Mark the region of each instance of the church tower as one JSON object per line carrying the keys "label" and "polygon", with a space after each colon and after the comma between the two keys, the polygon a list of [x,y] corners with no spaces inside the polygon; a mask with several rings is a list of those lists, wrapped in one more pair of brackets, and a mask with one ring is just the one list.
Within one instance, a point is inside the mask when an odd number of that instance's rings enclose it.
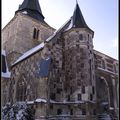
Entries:
{"label": "church tower", "polygon": [[[38,0],[24,0],[17,10],[13,19],[3,28],[2,33],[2,46],[5,51],[2,54],[3,59],[2,82],[2,104],[4,105],[9,102],[13,104],[17,102],[25,102],[31,106],[34,110],[35,119],[40,120],[96,120],[103,115],[103,117],[109,116],[103,112],[107,113],[107,111],[102,110],[104,104],[109,105],[108,114],[109,110],[113,115],[113,111],[115,107],[116,113],[119,111],[118,106],[119,106],[118,101],[116,88],[118,84],[118,68],[117,70],[118,61],[102,53],[98,52],[93,49],[93,43],[94,31],[90,29],[86,23],[79,6],[77,2],[75,8],[75,9],[71,18],[61,27],[57,30],[51,27],[45,22],[40,5]],[[95,61],[97,61],[97,65],[95,65]],[[98,88],[102,85],[102,89]],[[99,113],[101,114],[99,117]]]}
{"label": "church tower", "polygon": [[9,62],[8,61],[9,66],[13,64],[17,59],[19,57],[25,53],[27,51],[39,44],[45,40],[52,34],[53,34],[54,29],[47,24],[44,19],[45,18],[42,13],[40,5],[38,0],[24,0],[22,4],[20,5],[18,9],[15,13],[15,15],[11,21],[3,28],[2,33],[2,43],[3,48],[6,52],[7,59]]}
{"label": "church tower", "polygon": [[85,119],[88,120],[92,119],[91,118],[91,115],[94,115],[96,111],[95,106],[96,97],[95,88],[95,70],[94,65],[93,46],[93,39],[94,33],[87,25],[85,21],[81,11],[79,7],[78,2],[77,4],[72,17],[71,18],[69,26],[65,29],[64,38],[64,49],[65,73],[65,79],[64,88],[66,92],[66,96],[68,96],[69,100],[76,102],[74,103],[78,102],[78,106],[79,106],[79,102],[81,101],[84,103],[80,104],[81,107],[73,107],[72,110],[74,113],[76,115],[81,113],[81,115],[86,115]]}

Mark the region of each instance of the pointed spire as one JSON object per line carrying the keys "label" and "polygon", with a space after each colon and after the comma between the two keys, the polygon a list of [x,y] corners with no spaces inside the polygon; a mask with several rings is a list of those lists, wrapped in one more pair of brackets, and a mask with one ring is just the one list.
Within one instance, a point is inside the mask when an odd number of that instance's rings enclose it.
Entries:
{"label": "pointed spire", "polygon": [[84,19],[81,11],[77,2],[76,3],[76,7],[74,11],[73,18],[73,23],[74,27],[87,27],[87,25]]}
{"label": "pointed spire", "polygon": [[85,21],[81,11],[78,4],[77,0],[76,1],[76,5],[72,19],[73,19],[73,27],[78,28],[87,28],[92,31],[87,25]]}
{"label": "pointed spire", "polygon": [[20,5],[18,11],[17,9],[16,14],[18,12],[22,12],[40,21],[44,22],[44,17],[41,10],[40,5],[38,0],[24,0],[22,4]]}

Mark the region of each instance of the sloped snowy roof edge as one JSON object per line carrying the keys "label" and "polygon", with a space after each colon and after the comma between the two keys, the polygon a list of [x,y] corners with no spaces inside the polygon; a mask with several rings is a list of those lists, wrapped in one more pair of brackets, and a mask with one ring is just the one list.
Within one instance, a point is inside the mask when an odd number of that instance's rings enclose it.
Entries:
{"label": "sloped snowy roof edge", "polygon": [[46,42],[50,42],[49,41],[53,39],[51,38],[54,38],[57,34],[58,33],[70,22],[72,17],[66,21],[60,28],[53,33],[53,35],[51,35],[47,40],[46,38]]}
{"label": "sloped snowy roof edge", "polygon": [[11,74],[8,70],[7,73],[3,73],[2,71],[2,77],[6,78],[10,78]]}
{"label": "sloped snowy roof edge", "polygon": [[52,100],[50,100],[50,103],[57,104],[80,104],[89,102],[92,103],[97,103],[94,101],[87,100],[77,101],[66,101],[60,102]]}
{"label": "sloped snowy roof edge", "polygon": [[38,103],[43,103],[41,102],[46,103],[47,103],[47,100],[42,98],[38,98],[32,101],[27,101],[27,104],[31,104]]}
{"label": "sloped snowy roof edge", "polygon": [[46,103],[47,101],[47,100],[40,98],[36,99],[35,102],[39,102],[37,103],[42,102]]}
{"label": "sloped snowy roof edge", "polygon": [[35,53],[43,48],[44,48],[45,43],[44,42],[31,49],[26,52],[20,57],[19,56],[18,60],[17,60],[11,65],[14,66],[15,65],[26,58]]}
{"label": "sloped snowy roof edge", "polygon": [[5,55],[6,57],[5,50],[2,49],[2,55]]}

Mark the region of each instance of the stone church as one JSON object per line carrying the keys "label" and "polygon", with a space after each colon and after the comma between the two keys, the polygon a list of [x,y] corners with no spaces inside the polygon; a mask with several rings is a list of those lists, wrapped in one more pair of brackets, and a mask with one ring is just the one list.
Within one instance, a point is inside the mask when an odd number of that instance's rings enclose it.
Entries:
{"label": "stone church", "polygon": [[19,7],[11,21],[2,29],[2,62],[1,97],[3,107],[7,103],[14,103],[20,101],[24,101],[35,109],[35,119],[38,120],[97,120],[102,119],[102,116],[108,120],[117,120],[118,116],[119,108],[119,98],[118,94],[119,90],[118,71],[118,60],[115,59],[98,51],[93,48],[93,43],[94,31],[88,27],[83,16],[78,3],[77,2],[72,15],[68,21],[60,28],[56,30],[45,22],[40,5],[38,0],[24,0],[22,4]]}

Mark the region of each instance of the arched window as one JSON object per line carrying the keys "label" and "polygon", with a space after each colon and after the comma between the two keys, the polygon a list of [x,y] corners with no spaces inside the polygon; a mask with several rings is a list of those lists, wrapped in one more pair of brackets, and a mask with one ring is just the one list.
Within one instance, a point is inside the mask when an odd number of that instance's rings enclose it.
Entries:
{"label": "arched window", "polygon": [[26,86],[25,76],[23,74],[18,81],[17,86],[16,97],[17,101],[25,101],[26,99],[26,90],[27,84]]}
{"label": "arched window", "polygon": [[2,72],[4,73],[8,72],[6,70],[6,66],[5,57],[6,56],[2,55]]}
{"label": "arched window", "polygon": [[105,69],[105,60],[102,59],[101,61],[102,63],[102,68]]}
{"label": "arched window", "polygon": [[34,28],[33,35],[34,40],[36,37],[36,28]]}
{"label": "arched window", "polygon": [[39,30],[38,30],[35,28],[34,27],[33,34],[33,39],[38,39],[39,35]]}
{"label": "arched window", "polygon": [[79,36],[80,41],[81,40],[83,40],[83,35],[81,33]]}
{"label": "arched window", "polygon": [[114,63],[114,72],[117,73],[116,65]]}

